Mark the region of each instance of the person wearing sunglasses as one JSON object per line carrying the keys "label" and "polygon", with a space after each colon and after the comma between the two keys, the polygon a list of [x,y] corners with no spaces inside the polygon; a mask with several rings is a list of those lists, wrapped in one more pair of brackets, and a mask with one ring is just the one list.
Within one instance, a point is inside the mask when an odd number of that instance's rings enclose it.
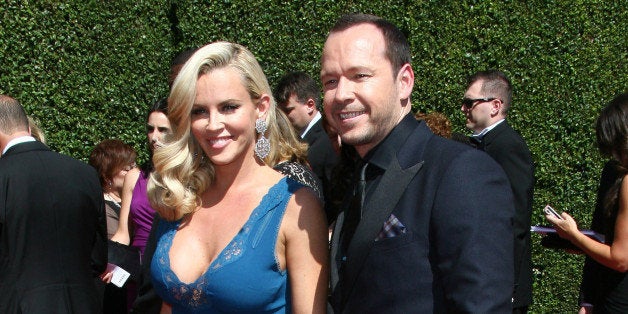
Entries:
{"label": "person wearing sunglasses", "polygon": [[495,70],[476,72],[469,79],[462,103],[461,110],[466,116],[466,127],[472,131],[471,142],[476,144],[477,148],[485,151],[496,161],[501,165],[509,179],[514,196],[515,217],[514,222],[514,237],[515,283],[513,291],[513,313],[526,313],[532,301],[532,282],[530,236],[530,231],[533,195],[534,175],[534,166],[531,155],[525,141],[518,132],[511,127],[506,120],[512,97],[512,86],[508,78],[503,72]]}

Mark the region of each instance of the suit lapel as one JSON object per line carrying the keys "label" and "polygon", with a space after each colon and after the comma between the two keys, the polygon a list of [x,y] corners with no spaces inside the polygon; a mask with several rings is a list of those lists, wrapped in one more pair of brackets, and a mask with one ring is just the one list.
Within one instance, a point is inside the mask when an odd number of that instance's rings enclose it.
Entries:
{"label": "suit lapel", "polygon": [[312,126],[308,131],[305,136],[304,139],[310,146],[315,142],[318,137],[322,135],[318,134],[322,131],[324,131],[322,127],[321,121],[319,120],[313,125]]}
{"label": "suit lapel", "polygon": [[347,263],[343,283],[343,296],[348,295],[373,244],[377,235],[392,212],[405,190],[409,183],[419,171],[423,164],[423,160],[406,169],[401,169],[398,159],[394,158],[385,172],[382,178],[370,199],[363,209],[364,216],[358,225],[347,252]]}
{"label": "suit lapel", "polygon": [[481,149],[485,151],[489,148],[493,141],[501,134],[502,134],[503,130],[509,127],[507,121],[504,121],[496,126],[485,135],[482,140],[482,145]]}

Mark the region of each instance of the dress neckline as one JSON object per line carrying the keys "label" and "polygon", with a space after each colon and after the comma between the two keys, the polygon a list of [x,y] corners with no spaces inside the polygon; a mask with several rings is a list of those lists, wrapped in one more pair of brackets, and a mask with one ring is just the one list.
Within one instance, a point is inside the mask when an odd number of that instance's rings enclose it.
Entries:
{"label": "dress neckline", "polygon": [[283,177],[270,188],[262,198],[257,206],[253,210],[243,225],[236,234],[220,252],[214,260],[209,265],[201,275],[193,281],[188,283],[181,281],[177,274],[172,270],[169,255],[171,247],[179,226],[183,220],[183,218],[173,222],[174,226],[173,230],[168,237],[168,244],[165,253],[167,269],[171,273],[178,284],[189,286],[197,285],[206,275],[210,274],[219,269],[223,266],[238,259],[243,252],[243,243],[244,237],[250,233],[252,224],[260,215],[265,204],[272,200],[272,196],[281,183],[287,180],[287,177]]}

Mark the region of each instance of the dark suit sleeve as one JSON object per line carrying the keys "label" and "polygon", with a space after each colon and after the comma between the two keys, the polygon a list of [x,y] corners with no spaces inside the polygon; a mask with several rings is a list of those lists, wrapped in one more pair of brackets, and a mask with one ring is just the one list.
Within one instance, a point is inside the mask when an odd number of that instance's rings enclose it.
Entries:
{"label": "dark suit sleeve", "polygon": [[493,157],[505,172],[509,180],[513,193],[515,210],[514,215],[513,226],[515,246],[514,246],[515,270],[515,279],[520,278],[520,271],[530,271],[522,269],[522,263],[528,264],[529,262],[524,259],[525,254],[528,254],[532,211],[532,206],[534,179],[534,167],[532,159],[528,149],[520,139],[511,137],[500,138],[494,147],[498,147],[499,151],[489,152],[489,155]]}
{"label": "dark suit sleeve", "polygon": [[[98,188],[95,201],[97,210],[97,220],[96,233],[94,239],[94,243],[91,256],[91,265],[92,273],[94,277],[100,276],[105,270],[108,262],[108,249],[107,226],[106,221],[105,204],[101,190]],[[99,181],[96,181],[98,187],[100,187]]]}
{"label": "dark suit sleeve", "polygon": [[143,257],[142,274],[138,287],[138,295],[133,304],[131,313],[154,314],[160,313],[162,301],[153,288],[151,279],[150,266],[157,244],[158,239],[156,235],[159,224],[161,220],[159,215],[156,214],[153,222]]}
{"label": "dark suit sleeve", "polygon": [[445,309],[434,308],[434,312],[445,313],[506,313],[512,311],[512,288],[514,283],[513,270],[513,243],[512,236],[513,198],[509,183],[501,167],[487,155],[482,152],[474,150],[465,150],[453,160],[439,182],[433,205],[432,220],[430,224],[430,243],[432,250],[430,257],[437,277],[435,291],[442,291],[443,300],[434,304],[444,304]]}

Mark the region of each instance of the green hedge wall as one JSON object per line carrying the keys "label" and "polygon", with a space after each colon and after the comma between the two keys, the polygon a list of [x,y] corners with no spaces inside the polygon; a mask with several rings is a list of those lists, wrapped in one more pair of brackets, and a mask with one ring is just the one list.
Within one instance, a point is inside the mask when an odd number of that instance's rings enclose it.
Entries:
{"label": "green hedge wall", "polygon": [[[258,57],[272,85],[285,72],[299,69],[318,77],[320,56],[326,33],[339,15],[348,12],[373,13],[391,20],[406,32],[411,42],[416,80],[412,99],[414,110],[443,112],[450,117],[456,131],[465,132],[463,117],[459,110],[466,76],[478,70],[497,68],[507,72],[514,84],[514,99],[509,121],[528,141],[536,166],[536,179],[533,224],[545,223],[540,210],[546,202],[571,213],[583,228],[589,226],[598,178],[604,161],[595,148],[594,122],[600,109],[617,94],[628,90],[628,13],[628,0],[553,1],[549,0],[510,1],[380,1],[266,1],[260,0],[182,1],[166,0],[66,1],[44,0],[28,1],[4,0],[0,6],[0,93],[11,95],[22,102],[28,113],[40,120],[50,146],[58,151],[86,161],[93,145],[106,138],[119,138],[133,145],[143,161],[147,158],[144,133],[145,111],[152,102],[167,95],[166,79],[171,58],[180,50],[218,40],[235,41],[248,47]],[[533,313],[576,312],[577,292],[583,258],[539,247],[539,236],[533,235],[534,298]]]}

